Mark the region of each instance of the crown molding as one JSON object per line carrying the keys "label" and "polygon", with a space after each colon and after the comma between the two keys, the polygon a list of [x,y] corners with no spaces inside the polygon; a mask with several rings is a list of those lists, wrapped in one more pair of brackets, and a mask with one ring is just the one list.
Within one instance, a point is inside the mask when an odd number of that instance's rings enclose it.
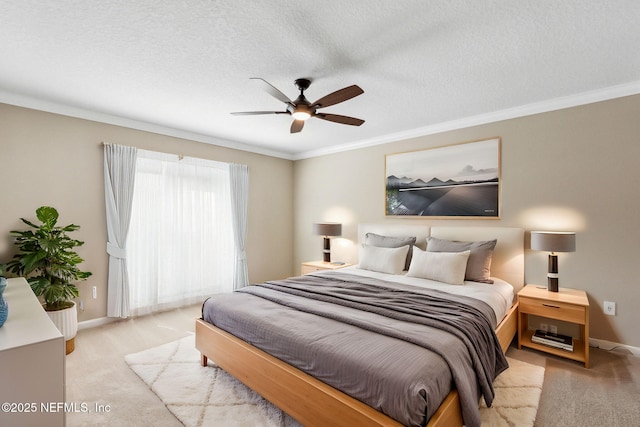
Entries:
{"label": "crown molding", "polygon": [[274,157],[293,160],[291,153],[268,149],[253,145],[192,132],[148,122],[118,116],[43,100],[0,90],[0,102],[11,105],[82,119],[134,129],[209,144]]}
{"label": "crown molding", "polygon": [[299,153],[293,155],[293,160],[299,160],[363,148],[429,135],[516,118],[574,107],[638,94],[640,93],[640,81],[634,82],[552,99],[494,112],[472,116],[465,118],[394,133],[352,143]]}

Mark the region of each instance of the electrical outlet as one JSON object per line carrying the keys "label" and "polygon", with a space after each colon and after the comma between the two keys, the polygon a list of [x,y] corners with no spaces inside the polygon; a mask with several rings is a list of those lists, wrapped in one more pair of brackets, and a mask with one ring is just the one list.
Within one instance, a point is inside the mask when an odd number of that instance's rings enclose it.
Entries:
{"label": "electrical outlet", "polygon": [[93,285],[92,292],[93,299],[96,299],[97,297],[97,288],[98,287],[94,286]]}
{"label": "electrical outlet", "polygon": [[544,323],[540,323],[539,327],[541,331],[548,332],[549,326],[548,328],[548,324]]}
{"label": "electrical outlet", "polygon": [[604,312],[606,315],[610,315],[615,316],[616,314],[616,303],[614,302],[604,301]]}
{"label": "electrical outlet", "polygon": [[79,303],[79,307],[80,311],[84,311],[84,305],[83,300],[80,300]]}
{"label": "electrical outlet", "polygon": [[549,325],[549,332],[553,334],[557,334],[558,333],[557,330],[557,325]]}

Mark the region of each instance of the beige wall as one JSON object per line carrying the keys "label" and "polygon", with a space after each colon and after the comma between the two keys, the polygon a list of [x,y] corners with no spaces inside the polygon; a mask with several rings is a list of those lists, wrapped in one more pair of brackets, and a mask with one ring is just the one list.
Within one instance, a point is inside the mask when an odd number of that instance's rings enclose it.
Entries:
{"label": "beige wall", "polygon": [[[311,235],[311,224],[318,221],[334,221],[343,223],[343,237],[332,240],[333,258],[357,263],[356,239],[357,223],[398,221],[384,216],[384,155],[498,136],[502,137],[502,214],[500,220],[450,220],[444,221],[409,219],[403,221],[424,221],[436,224],[477,225],[481,224],[523,227],[527,232],[536,229],[571,230],[577,231],[577,252],[559,254],[561,286],[585,289],[590,298],[591,337],[640,347],[640,331],[637,312],[640,305],[640,287],[635,269],[640,247],[640,95],[604,102],[427,136],[325,156],[297,161],[294,166],[295,263],[298,273],[300,262],[319,259],[321,255],[321,237]],[[546,254],[526,250],[526,279],[528,283],[546,283]],[[617,316],[603,315],[604,300],[617,302]]]}
{"label": "beige wall", "polygon": [[[105,208],[103,182],[103,141],[145,149],[228,162],[242,163],[249,165],[250,185],[247,251],[250,281],[254,283],[269,279],[286,277],[292,274],[292,225],[293,162],[262,155],[90,121],[0,104],[0,262],[7,262],[15,250],[8,232],[14,229],[25,229],[19,217],[35,219],[35,208],[44,205],[52,205],[60,211],[60,224],[76,223],[82,227],[75,235],[86,244],[77,250],[86,261],[80,266],[94,275],[78,285],[85,310],[79,313],[79,321],[103,317],[106,313],[106,291],[107,269]],[[92,299],[90,289],[97,285],[98,299]]]}
{"label": "beige wall", "polygon": [[[86,310],[79,315],[80,321],[103,317],[106,313],[106,234],[102,170],[102,140],[145,149],[246,164],[250,167],[250,204],[248,253],[251,283],[298,273],[300,261],[320,259],[321,237],[311,235],[311,224],[318,221],[342,221],[344,238],[333,239],[334,257],[357,263],[356,236],[358,222],[423,221],[418,219],[397,220],[383,217],[384,154],[422,149],[495,136],[502,137],[502,219],[489,221],[455,220],[429,222],[443,224],[520,226],[528,231],[535,229],[577,230],[577,253],[560,254],[561,286],[586,289],[591,303],[591,337],[640,347],[636,309],[640,304],[640,298],[633,266],[640,243],[640,174],[637,164],[640,154],[640,95],[615,100],[412,139],[294,162],[187,140],[0,104],[0,262],[6,262],[14,250],[7,231],[21,227],[18,217],[34,217],[36,207],[49,203],[61,211],[61,222],[81,225],[77,237],[87,243],[78,251],[86,260],[82,267],[95,274],[79,286]],[[526,251],[526,278],[529,283],[545,283],[546,254]],[[602,306],[604,300],[617,302],[617,316],[604,316]],[[98,286],[98,299],[91,299],[91,286]]]}

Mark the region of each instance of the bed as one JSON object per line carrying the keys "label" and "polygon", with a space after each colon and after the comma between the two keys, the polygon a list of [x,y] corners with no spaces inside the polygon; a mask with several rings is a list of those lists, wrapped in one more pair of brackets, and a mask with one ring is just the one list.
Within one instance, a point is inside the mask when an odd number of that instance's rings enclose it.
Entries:
{"label": "bed", "polygon": [[[412,298],[441,293],[443,289],[470,290],[476,288],[500,288],[504,282],[509,282],[503,303],[478,303],[478,308],[486,318],[493,317],[497,350],[502,358],[516,331],[516,308],[513,297],[523,285],[523,231],[517,228],[495,227],[430,227],[415,225],[364,224],[359,227],[359,241],[364,242],[371,233],[381,236],[417,236],[415,259],[425,256],[426,239],[474,242],[496,239],[491,265],[492,285],[465,281],[464,286],[450,285],[446,288],[421,287],[417,292],[414,281],[423,279],[370,271],[362,268],[346,269],[248,287],[248,296],[237,293],[214,298],[214,315],[205,314],[196,321],[196,347],[201,352],[203,366],[209,359],[305,425],[422,425],[437,426],[463,425],[463,412],[468,426],[477,423],[470,414],[469,391],[476,387],[486,393],[482,378],[467,385],[460,378],[466,378],[465,368],[443,368],[441,361],[454,357],[447,353],[432,355],[439,351],[439,335],[422,341],[423,327],[431,328],[432,318],[422,319],[422,310],[414,328],[415,311],[410,313],[409,326],[405,323],[398,327],[403,335],[401,345],[397,336],[383,337],[376,335],[390,323],[407,322],[406,318],[388,320],[387,313],[367,313],[366,327],[360,324],[360,312],[351,306],[336,312],[340,319],[317,313],[318,306],[332,306],[335,292],[353,293],[358,297],[347,304],[359,304],[362,299],[383,297],[383,303],[374,299],[372,305],[386,311],[394,297],[388,298],[384,292],[410,292]],[[420,396],[403,397],[402,386],[391,380],[404,374],[386,374],[386,366],[376,358],[388,359],[405,367],[415,367],[417,373],[406,371],[413,388],[417,382]],[[352,366],[352,359],[338,359],[340,363],[319,357],[331,344],[366,361],[365,367]],[[420,419],[413,407],[404,410],[405,401],[423,399],[429,402]],[[290,326],[277,332],[264,332],[272,319],[286,319]],[[499,358],[492,347],[474,346],[482,349],[480,355],[469,356],[475,368],[477,357]],[[310,340],[303,351],[284,343],[290,336]],[[354,341],[361,341],[367,352],[365,357],[349,347]],[[491,369],[483,368],[490,379],[503,368],[498,360]],[[445,291],[450,298],[467,306],[469,295],[456,296]],[[307,302],[308,293],[322,294],[319,301]],[[337,332],[324,333],[334,322],[340,322]],[[258,305],[243,309],[246,300],[259,301]],[[218,314],[222,306],[233,306],[229,313]],[[337,282],[346,283],[348,289],[336,291]],[[373,286],[375,291],[363,298],[367,286]],[[376,398],[384,392],[391,392],[386,400]],[[371,259],[370,254],[360,253],[361,260]],[[436,378],[449,369],[449,377]],[[365,330],[353,336],[353,328]],[[351,371],[356,373],[351,379],[346,377]],[[396,347],[403,351],[393,356]],[[423,346],[430,347],[422,356]],[[432,375],[436,380],[421,379]],[[433,368],[426,362],[435,360]],[[450,354],[459,354],[455,348]]]}

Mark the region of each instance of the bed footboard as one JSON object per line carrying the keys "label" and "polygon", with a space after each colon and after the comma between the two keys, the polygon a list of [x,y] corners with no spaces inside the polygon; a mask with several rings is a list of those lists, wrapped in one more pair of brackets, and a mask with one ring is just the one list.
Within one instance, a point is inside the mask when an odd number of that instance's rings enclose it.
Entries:
{"label": "bed footboard", "polygon": [[328,425],[350,427],[356,425],[381,426],[401,426],[401,424],[357,400],[337,390],[259,349],[218,328],[197,318],[196,323],[196,347],[203,355],[203,362],[209,358],[220,367],[306,426],[324,426]]}
{"label": "bed footboard", "polygon": [[[328,425],[350,427],[356,425],[400,427],[400,423],[353,398],[226,332],[200,319],[196,319],[196,348],[200,351],[202,364],[206,367],[208,358],[269,401],[306,426],[324,426]],[[447,427],[463,425],[459,396],[455,389],[447,397],[429,421],[427,427]],[[517,331],[517,305],[515,303],[496,330],[502,348],[505,353]]]}

